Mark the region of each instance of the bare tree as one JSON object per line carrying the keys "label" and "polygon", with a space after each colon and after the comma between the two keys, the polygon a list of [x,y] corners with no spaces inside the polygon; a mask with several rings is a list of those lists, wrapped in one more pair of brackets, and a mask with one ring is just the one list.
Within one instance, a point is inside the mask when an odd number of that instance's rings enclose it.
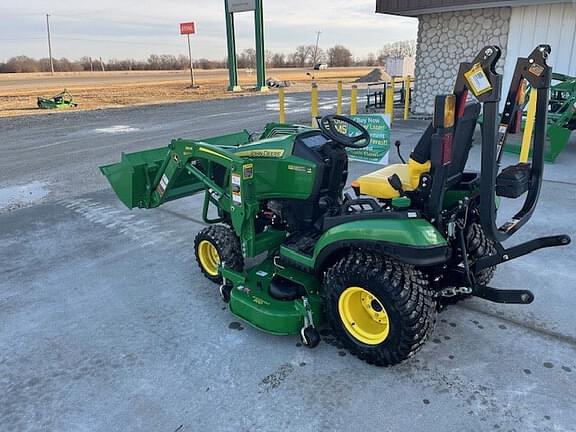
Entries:
{"label": "bare tree", "polygon": [[3,66],[3,71],[7,73],[37,72],[41,70],[39,65],[36,60],[26,56],[18,56],[9,59]]}
{"label": "bare tree", "polygon": [[314,56],[315,46],[311,45],[306,46],[302,45],[302,46],[297,47],[295,53],[291,56],[295,66],[301,67],[305,67],[308,63],[312,61]]}
{"label": "bare tree", "polygon": [[379,54],[379,62],[384,63],[387,58],[396,58],[396,59],[408,57],[412,57],[416,55],[416,40],[405,40],[386,44],[381,50]]}
{"label": "bare tree", "polygon": [[273,55],[270,63],[271,67],[276,68],[281,68],[286,66],[286,58],[284,54],[280,53],[277,53]]}
{"label": "bare tree", "polygon": [[336,45],[327,51],[328,62],[331,67],[347,67],[352,65],[353,60],[351,51],[345,47],[341,45]]}
{"label": "bare tree", "polygon": [[271,51],[270,50],[266,50],[265,53],[265,62],[267,66],[270,66],[272,64],[272,60],[274,56],[274,53]]}
{"label": "bare tree", "polygon": [[256,50],[252,48],[244,50],[238,57],[238,67],[242,69],[247,68],[256,68]]}
{"label": "bare tree", "polygon": [[326,54],[323,49],[319,48],[317,49],[319,50],[315,51],[316,55],[314,58],[314,52],[312,53],[311,64],[314,65],[325,62]]}
{"label": "bare tree", "polygon": [[377,62],[376,57],[374,53],[369,53],[366,58],[365,63],[366,66],[376,66]]}

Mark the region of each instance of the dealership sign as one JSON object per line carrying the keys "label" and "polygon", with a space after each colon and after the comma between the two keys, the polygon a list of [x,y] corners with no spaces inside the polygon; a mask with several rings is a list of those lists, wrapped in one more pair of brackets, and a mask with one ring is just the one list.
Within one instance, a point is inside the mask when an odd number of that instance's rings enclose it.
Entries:
{"label": "dealership sign", "polygon": [[[389,114],[370,114],[368,115],[354,115],[349,117],[367,129],[370,135],[370,144],[366,147],[362,149],[347,149],[349,157],[354,160],[385,165],[388,164],[391,145],[390,144],[391,139],[390,132],[390,118]],[[348,134],[352,136],[357,135],[358,131],[351,126],[348,126]]]}
{"label": "dealership sign", "polygon": [[227,0],[228,12],[233,13],[253,11],[256,9],[256,0]]}

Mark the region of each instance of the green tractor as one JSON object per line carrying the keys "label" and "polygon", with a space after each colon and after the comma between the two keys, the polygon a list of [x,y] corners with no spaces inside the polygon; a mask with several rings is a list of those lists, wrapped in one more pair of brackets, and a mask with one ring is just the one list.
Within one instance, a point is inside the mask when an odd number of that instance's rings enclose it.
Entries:
{"label": "green tractor", "polygon": [[72,94],[66,89],[51,98],[37,97],[37,104],[38,108],[43,109],[60,109],[75,108],[79,105],[74,101]]}
{"label": "green tractor", "polygon": [[[354,355],[374,365],[394,365],[414,355],[426,342],[434,328],[437,313],[448,304],[472,295],[500,303],[529,304],[535,297],[527,290],[500,290],[488,286],[498,264],[523,256],[537,249],[570,244],[570,238],[563,235],[537,239],[507,249],[501,244],[529,220],[537,203],[541,184],[548,92],[551,71],[546,62],[550,47],[540,46],[527,58],[519,60],[518,74],[538,90],[538,106],[532,163],[508,167],[498,174],[497,147],[505,142],[497,117],[502,77],[494,71],[501,52],[495,45],[484,48],[472,62],[461,64],[454,94],[436,96],[434,118],[407,163],[387,167],[351,183],[356,196],[345,192],[348,175],[347,148],[363,148],[369,143],[369,134],[361,125],[346,117],[331,115],[319,119],[317,128],[283,124],[269,124],[259,138],[253,141],[248,131],[200,140],[175,139],[165,148],[123,155],[121,163],[100,168],[124,204],[130,208],[155,208],[169,201],[199,193],[204,193],[203,219],[209,226],[197,234],[194,244],[198,264],[205,277],[219,286],[219,293],[234,315],[265,332],[280,335],[299,335],[306,346],[313,348],[320,342],[319,327],[329,324],[338,340]],[[464,171],[475,127],[482,107],[484,116],[481,174]],[[522,211],[500,227],[496,225],[498,197],[515,198],[527,195]],[[255,265],[245,266],[245,258],[254,258]]]}

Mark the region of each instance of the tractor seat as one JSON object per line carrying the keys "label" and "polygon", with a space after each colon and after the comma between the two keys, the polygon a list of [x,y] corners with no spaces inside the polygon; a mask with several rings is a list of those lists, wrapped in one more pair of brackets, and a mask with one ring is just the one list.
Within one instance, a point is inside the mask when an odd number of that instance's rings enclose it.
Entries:
{"label": "tractor seat", "polygon": [[[423,174],[430,173],[432,169],[431,156],[432,137],[434,133],[434,125],[430,124],[420,139],[407,164],[394,164],[359,178],[351,184],[358,195],[366,195],[381,199],[391,199],[399,197],[400,193],[393,187],[388,179],[395,174],[400,178],[404,192],[411,192],[418,189]],[[473,136],[480,111],[480,103],[473,102],[466,105],[456,120],[454,136],[454,144],[451,164],[449,168],[447,184],[449,186],[458,182],[462,175],[472,146]]]}
{"label": "tractor seat", "polygon": [[400,178],[405,192],[411,192],[419,187],[421,175],[430,171],[431,167],[431,162],[427,161],[421,164],[410,157],[409,164],[398,164],[390,165],[384,168],[361,177],[352,184],[353,188],[357,190],[361,195],[366,195],[382,199],[392,199],[400,196],[399,192],[393,188],[388,179],[395,174]]}

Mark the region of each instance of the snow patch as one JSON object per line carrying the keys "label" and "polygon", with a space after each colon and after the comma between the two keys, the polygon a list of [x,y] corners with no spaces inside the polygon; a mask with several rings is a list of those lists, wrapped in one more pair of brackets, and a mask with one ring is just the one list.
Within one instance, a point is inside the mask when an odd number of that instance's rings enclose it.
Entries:
{"label": "snow patch", "polygon": [[116,125],[106,128],[100,128],[94,129],[94,132],[98,133],[117,134],[127,133],[139,131],[141,129],[126,125]]}
{"label": "snow patch", "polygon": [[0,213],[3,212],[11,211],[30,206],[39,202],[48,195],[49,192],[46,188],[46,183],[36,181],[26,184],[0,188]]}

